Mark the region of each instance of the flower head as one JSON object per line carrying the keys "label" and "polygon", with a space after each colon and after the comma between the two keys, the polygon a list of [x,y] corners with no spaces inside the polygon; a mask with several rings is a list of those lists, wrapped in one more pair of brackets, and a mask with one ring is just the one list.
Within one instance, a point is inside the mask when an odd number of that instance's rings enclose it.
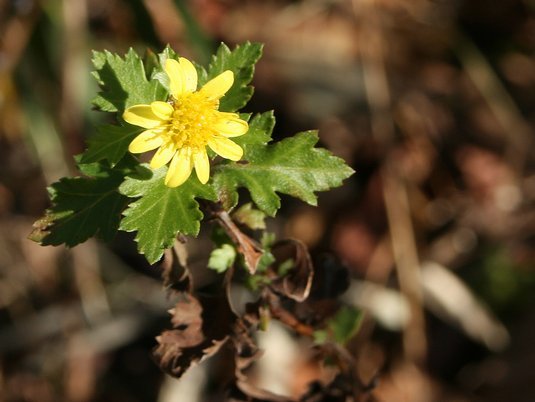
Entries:
{"label": "flower head", "polygon": [[234,81],[233,71],[228,70],[215,77],[197,91],[197,72],[192,63],[183,57],[178,60],[170,59],[166,60],[164,69],[170,80],[170,102],[155,101],[148,105],[141,104],[130,107],[125,110],[123,117],[126,122],[145,128],[129,145],[129,151],[133,153],[142,153],[157,149],[149,164],[154,170],[170,163],[164,183],[170,187],[177,187],[186,181],[194,168],[200,182],[204,184],[209,180],[210,164],[206,150],[207,146],[224,158],[236,161],[242,157],[243,149],[228,138],[244,135],[248,130],[248,124],[235,113],[218,112],[219,100],[231,87]]}

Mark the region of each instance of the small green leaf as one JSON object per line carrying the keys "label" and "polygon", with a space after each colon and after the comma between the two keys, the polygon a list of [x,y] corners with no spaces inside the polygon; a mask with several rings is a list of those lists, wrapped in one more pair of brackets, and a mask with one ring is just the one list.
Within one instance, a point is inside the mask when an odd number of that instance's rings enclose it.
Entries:
{"label": "small green leaf", "polygon": [[112,166],[121,160],[128,150],[128,146],[133,139],[145,129],[131,125],[122,126],[112,125],[106,125],[98,128],[97,134],[93,136],[88,140],[89,146],[81,158],[81,163],[90,163],[99,161],[105,159],[109,161]]}
{"label": "small green leaf", "polygon": [[148,104],[153,101],[160,100],[165,101],[168,96],[163,86],[156,80],[148,80],[142,60],[133,49],[130,49],[123,59],[121,57],[108,51],[100,52],[97,51],[93,52],[93,63],[96,69],[93,73],[101,89],[97,96],[93,101],[93,104],[102,111],[111,112],[121,112],[131,106],[139,104]]}
{"label": "small green leaf", "polygon": [[269,251],[264,251],[258,263],[257,268],[257,272],[260,273],[265,272],[276,260],[276,259],[273,254]]}
{"label": "small green leaf", "polygon": [[175,188],[169,188],[164,183],[164,179],[167,172],[167,166],[154,171],[150,179],[127,178],[120,188],[121,193],[129,197],[140,198],[130,204],[124,213],[124,217],[119,228],[128,232],[137,231],[136,239],[140,253],[144,254],[150,263],[155,263],[162,255],[165,249],[171,247],[178,233],[196,236],[200,228],[200,220],[204,217],[195,198],[201,198],[209,200],[216,200],[216,195],[210,186],[201,184],[193,174],[190,179],[180,186]]}
{"label": "small green leaf", "polygon": [[234,219],[252,229],[266,229],[265,219],[266,218],[265,214],[261,211],[253,208],[251,203],[247,203],[234,212],[232,215]]}
{"label": "small green leaf", "polygon": [[[227,70],[233,71],[234,75],[234,84],[220,101],[219,110],[223,111],[232,112],[238,110],[247,104],[253,93],[253,88],[248,85],[252,80],[254,72],[254,66],[262,54],[262,44],[246,42],[231,51],[225,44],[221,44],[215,56],[214,55],[208,69],[207,81]],[[198,81],[202,85],[206,81]]]}
{"label": "small green leaf", "polygon": [[289,258],[281,263],[278,267],[277,273],[279,277],[283,277],[287,275],[291,269],[295,267],[295,261],[291,258]]}
{"label": "small green leaf", "polygon": [[275,118],[272,111],[268,111],[254,116],[249,122],[249,129],[245,135],[234,138],[232,140],[244,149],[244,159],[249,159],[249,150],[254,148],[255,146],[264,145],[271,141],[271,137],[275,122]]}
{"label": "small green leaf", "polygon": [[271,249],[277,240],[276,235],[275,233],[266,231],[262,233],[262,234],[260,242],[263,249],[267,250]]}
{"label": "small green leaf", "polygon": [[334,156],[327,150],[314,147],[318,140],[317,133],[311,131],[301,133],[271,145],[250,147],[246,162],[230,163],[218,165],[214,169],[213,183],[219,195],[220,200],[227,209],[235,206],[238,200],[237,188],[244,187],[248,189],[255,204],[268,215],[274,216],[280,207],[280,199],[276,192],[287,194],[300,199],[312,205],[316,205],[317,200],[315,192],[327,190],[341,185],[343,180],[353,174],[353,170],[345,164],[343,160]]}
{"label": "small green leaf", "polygon": [[169,92],[169,87],[170,83],[169,78],[167,74],[164,70],[164,66],[167,59],[173,59],[178,60],[178,56],[176,52],[168,45],[167,45],[162,52],[158,54],[157,59],[158,57],[158,63],[152,70],[151,75],[151,79],[157,80],[164,87],[167,92]]}
{"label": "small green leaf", "polygon": [[220,273],[224,272],[233,265],[237,255],[235,248],[229,244],[223,244],[222,246],[213,250],[210,256],[208,263],[208,267],[215,270]]}
{"label": "small green leaf", "polygon": [[121,212],[127,204],[128,198],[118,193],[118,187],[124,178],[119,172],[109,171],[105,173],[101,173],[96,177],[84,177],[64,178],[54,184],[48,189],[53,205],[46,213],[45,217],[36,223],[36,228],[29,237],[45,245],[58,245],[63,244],[72,247],[85,241],[89,238],[96,235],[106,241],[110,241],[116,233],[121,217]]}
{"label": "small green leaf", "polygon": [[335,342],[343,345],[348,342],[351,338],[357,334],[362,322],[363,316],[362,312],[349,306],[342,306],[332,318],[327,323],[326,328],[317,330],[313,334],[314,342],[318,344],[323,344],[327,342]]}
{"label": "small green leaf", "polygon": [[323,344],[328,341],[328,332],[325,330],[317,330],[315,331],[314,331],[312,337],[313,335],[314,342],[317,344]]}
{"label": "small green leaf", "polygon": [[328,324],[328,331],[334,341],[341,344],[344,344],[352,338],[359,330],[363,316],[362,312],[351,307],[347,306],[342,306]]}

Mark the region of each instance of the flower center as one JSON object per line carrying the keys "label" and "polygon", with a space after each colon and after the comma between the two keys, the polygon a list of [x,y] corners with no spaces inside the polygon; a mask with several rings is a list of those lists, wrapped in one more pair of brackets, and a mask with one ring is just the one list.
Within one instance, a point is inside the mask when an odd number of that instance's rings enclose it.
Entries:
{"label": "flower center", "polygon": [[204,148],[209,140],[214,134],[213,124],[214,126],[217,116],[218,101],[208,99],[199,92],[181,94],[179,99],[175,101],[173,114],[169,126],[169,133],[177,149],[184,147],[189,147],[197,149]]}

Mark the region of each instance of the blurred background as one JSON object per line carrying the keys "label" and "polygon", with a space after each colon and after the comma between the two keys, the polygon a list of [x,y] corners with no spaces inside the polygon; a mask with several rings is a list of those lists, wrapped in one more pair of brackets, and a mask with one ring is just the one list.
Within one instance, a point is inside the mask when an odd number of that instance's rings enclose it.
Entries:
{"label": "blurred background", "polygon": [[[220,401],[217,358],[180,381],[166,379],[149,357],[155,336],[169,323],[166,311],[171,305],[153,268],[144,266],[128,236],[119,236],[111,247],[92,240],[71,250],[39,246],[26,239],[32,224],[48,206],[47,186],[64,175],[76,175],[72,155],[80,153],[97,124],[111,117],[91,110],[90,102],[97,89],[91,74],[91,49],[125,53],[130,46],[142,53],[149,47],[159,52],[167,42],[181,54],[205,64],[221,40],[231,45],[247,40],[265,42],[264,55],[257,67],[254,83],[256,92],[246,112],[275,109],[277,124],[274,136],[278,140],[298,131],[319,128],[321,143],[357,170],[343,187],[321,195],[318,209],[288,198],[270,228],[281,236],[302,239],[315,255],[335,255],[351,274],[351,285],[343,301],[367,311],[359,333],[348,344],[363,381],[375,381],[374,400],[419,402],[444,401],[531,402],[535,400],[535,152],[535,3],[531,0],[454,0],[243,0],[0,0],[0,401]],[[266,361],[281,368],[278,374],[266,370],[266,387],[295,397],[306,389],[306,383],[325,375],[305,352],[302,341],[276,326],[260,344],[283,351],[286,361],[266,353]],[[202,240],[193,244],[192,262],[205,260],[210,246]]]}

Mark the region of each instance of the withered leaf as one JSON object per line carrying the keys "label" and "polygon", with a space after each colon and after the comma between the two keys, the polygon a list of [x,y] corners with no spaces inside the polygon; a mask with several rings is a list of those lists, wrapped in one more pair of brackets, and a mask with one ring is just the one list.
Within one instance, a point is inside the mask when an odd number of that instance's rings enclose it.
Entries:
{"label": "withered leaf", "polygon": [[299,399],[299,402],[358,402],[365,401],[358,396],[359,393],[355,387],[354,379],[348,376],[340,374],[335,377],[333,381],[326,385],[324,385],[317,381],[310,384],[308,392]]}
{"label": "withered leaf", "polygon": [[274,244],[271,250],[272,254],[276,257],[276,261],[271,268],[276,272],[273,273],[275,278],[271,285],[273,289],[287,297],[299,302],[306,300],[310,293],[314,273],[314,269],[309,252],[305,244],[296,239],[285,239]]}
{"label": "withered leaf", "polygon": [[227,401],[232,402],[296,402],[295,400],[284,397],[256,387],[250,383],[239,381],[230,389]]}
{"label": "withered leaf", "polygon": [[171,311],[173,328],[172,330],[163,331],[161,335],[157,337],[158,345],[153,351],[153,355],[162,370],[175,377],[180,377],[188,368],[213,355],[228,341],[235,318],[229,306],[225,296],[207,297],[198,298],[183,292],[182,298]]}
{"label": "withered leaf", "polygon": [[252,365],[256,360],[260,358],[263,353],[256,344],[249,333],[250,327],[244,320],[238,319],[235,324],[233,338],[232,336],[235,352],[235,364],[236,376],[238,379],[245,380],[246,378],[244,371]]}
{"label": "withered leaf", "polygon": [[174,246],[170,249],[165,250],[164,254],[164,258],[161,264],[162,276],[164,287],[180,292],[191,292],[193,288],[192,278],[187,263],[187,251],[185,245],[180,240],[176,240]]}
{"label": "withered leaf", "polygon": [[253,274],[256,272],[259,262],[262,257],[263,253],[262,249],[256,241],[245,234],[238,228],[226,211],[220,210],[216,212],[216,217],[221,225],[237,247],[238,251],[243,255],[246,266],[249,272]]}

